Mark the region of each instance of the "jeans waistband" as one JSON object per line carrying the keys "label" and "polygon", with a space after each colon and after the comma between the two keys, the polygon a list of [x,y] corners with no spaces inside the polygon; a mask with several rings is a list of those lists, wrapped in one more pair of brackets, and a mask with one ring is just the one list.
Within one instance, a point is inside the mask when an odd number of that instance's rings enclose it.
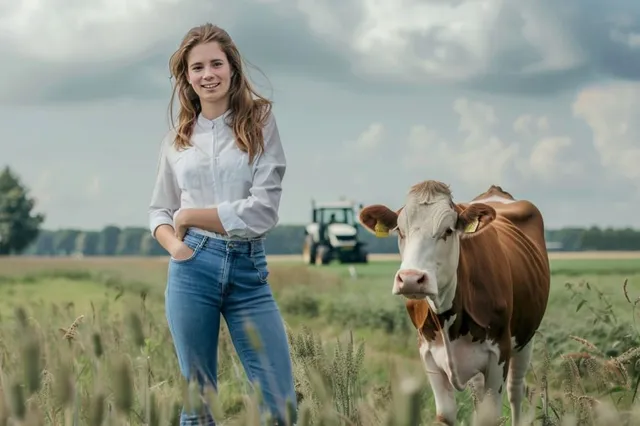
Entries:
{"label": "jeans waistband", "polygon": [[210,248],[230,252],[252,255],[264,251],[264,238],[259,238],[247,240],[233,239],[224,239],[198,233],[190,229],[186,232],[184,240],[189,241],[204,248]]}

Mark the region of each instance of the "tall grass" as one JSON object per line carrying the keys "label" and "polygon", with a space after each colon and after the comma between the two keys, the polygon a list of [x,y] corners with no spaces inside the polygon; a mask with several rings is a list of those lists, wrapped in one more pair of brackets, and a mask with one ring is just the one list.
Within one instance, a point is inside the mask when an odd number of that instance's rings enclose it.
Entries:
{"label": "tall grass", "polygon": [[[158,307],[159,293],[139,283],[133,286],[103,275],[77,273],[75,279],[99,279],[105,286],[137,291],[136,304],[122,311],[122,291],[111,298],[103,297],[92,303],[90,311],[84,312],[72,304],[58,305],[35,301],[16,308],[12,316],[3,316],[0,325],[0,426],[71,425],[177,425],[181,404],[209,407],[220,425],[259,425],[260,392],[253,392],[234,351],[226,327],[222,327],[219,360],[218,392],[208,388],[203,395],[181,378],[165,319]],[[536,355],[528,380],[524,425],[640,425],[639,391],[640,379],[640,333],[635,322],[640,295],[631,294],[627,281],[621,287],[633,321],[625,321],[604,292],[590,282],[566,283],[565,290],[574,302],[573,314],[582,316],[584,323],[605,333],[605,338],[595,343],[565,330],[566,338],[583,347],[578,351],[553,349],[545,335],[537,336]],[[347,339],[328,341],[317,331],[304,326],[298,331],[288,330],[293,359],[298,405],[298,425],[407,425],[430,424],[435,418],[432,396],[423,370],[411,369],[400,360],[389,364],[390,381],[381,383],[368,380],[366,359],[367,345],[350,334]],[[492,413],[489,406],[481,405],[474,424],[478,426],[508,424],[508,408],[502,413]],[[319,295],[305,298],[303,292],[286,293],[302,304],[294,308],[293,299],[283,299],[283,305],[302,311],[320,309]],[[388,321],[357,324],[365,327],[374,326],[392,333],[405,328],[400,319],[402,315],[391,308]],[[350,311],[367,310],[366,302],[354,305],[356,298],[334,299],[333,312]],[[347,284],[327,274],[322,276],[321,285],[337,287],[344,291]],[[30,283],[61,276],[48,274],[29,278]],[[466,420],[469,406],[461,402],[459,420]],[[319,277],[304,277],[313,286]],[[336,320],[347,320],[346,314]],[[17,277],[10,285],[18,285]]]}

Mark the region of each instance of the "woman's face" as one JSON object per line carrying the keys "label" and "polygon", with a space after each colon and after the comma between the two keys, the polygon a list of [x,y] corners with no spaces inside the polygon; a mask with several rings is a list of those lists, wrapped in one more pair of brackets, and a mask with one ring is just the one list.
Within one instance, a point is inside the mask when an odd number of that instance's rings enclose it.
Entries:
{"label": "woman's face", "polygon": [[210,43],[199,44],[193,47],[188,56],[187,63],[188,80],[196,93],[200,99],[201,104],[208,103],[213,103],[226,102],[229,91],[231,80],[231,67],[225,54],[217,42],[208,42]]}

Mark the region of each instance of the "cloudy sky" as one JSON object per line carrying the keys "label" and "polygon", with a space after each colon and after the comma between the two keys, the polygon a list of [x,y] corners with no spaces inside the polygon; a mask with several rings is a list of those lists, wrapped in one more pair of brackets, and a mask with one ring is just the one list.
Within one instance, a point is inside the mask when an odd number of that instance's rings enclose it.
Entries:
{"label": "cloudy sky", "polygon": [[519,198],[528,198],[541,206],[548,227],[591,224],[640,227],[640,13],[640,2],[633,0],[247,0],[79,0],[0,0],[0,153],[0,164],[13,166],[38,200],[38,210],[47,213],[46,227],[98,228],[108,224],[147,226],[147,208],[155,175],[160,142],[167,128],[167,109],[170,93],[168,58],[190,27],[209,21],[227,28],[247,60],[267,75],[254,74],[259,88],[275,101],[275,113],[289,162],[281,208],[282,223],[301,223],[309,219],[309,199],[330,200],[345,196],[366,203],[382,203],[399,208],[410,185],[424,179],[438,179],[450,184],[457,200],[465,201],[497,183]]}

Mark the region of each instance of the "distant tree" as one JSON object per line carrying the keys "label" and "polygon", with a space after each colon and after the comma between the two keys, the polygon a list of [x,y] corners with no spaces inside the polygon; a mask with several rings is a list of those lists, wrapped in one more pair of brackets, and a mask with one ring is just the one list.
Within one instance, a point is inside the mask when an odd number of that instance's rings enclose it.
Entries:
{"label": "distant tree", "polygon": [[64,229],[56,233],[54,240],[54,251],[59,255],[72,255],[76,250],[76,241],[78,237],[82,232],[80,230],[70,229]]}
{"label": "distant tree", "polygon": [[115,256],[117,251],[119,238],[121,231],[119,227],[112,225],[108,225],[101,230],[99,238],[98,247],[98,254],[104,256]]}
{"label": "distant tree", "polygon": [[124,256],[133,255],[140,255],[142,239],[142,235],[149,232],[144,228],[134,227],[126,227],[128,228],[123,228],[119,234],[118,242],[115,254],[119,256],[126,255]]}
{"label": "distant tree", "polygon": [[75,243],[75,249],[76,253],[80,253],[86,256],[94,256],[98,254],[98,246],[100,242],[100,232],[96,231],[86,231],[78,233]]}
{"label": "distant tree", "polygon": [[27,197],[29,192],[7,165],[0,174],[0,255],[21,254],[38,236],[40,227],[45,217],[41,214],[31,214],[35,204],[35,199]]}

